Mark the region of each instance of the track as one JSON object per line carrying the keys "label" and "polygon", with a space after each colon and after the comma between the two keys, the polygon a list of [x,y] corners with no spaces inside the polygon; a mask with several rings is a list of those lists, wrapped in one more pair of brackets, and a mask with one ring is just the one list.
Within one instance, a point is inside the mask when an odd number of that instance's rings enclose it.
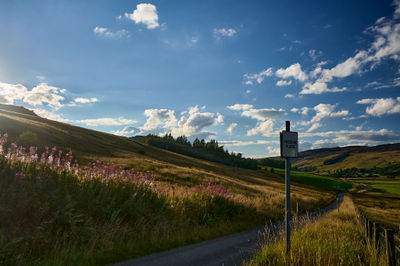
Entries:
{"label": "track", "polygon": [[[244,261],[249,259],[259,247],[259,237],[261,233],[265,232],[266,227],[259,227],[254,229],[231,235],[190,245],[151,255],[130,260],[121,263],[113,264],[119,266],[137,265],[142,266],[179,266],[194,265],[198,266],[229,265],[241,265]],[[322,215],[330,211],[339,207],[343,200],[343,194],[339,194],[334,202],[327,206],[319,210],[306,214],[311,218],[316,220]],[[271,234],[278,231],[284,226],[284,222],[278,222],[266,226]]]}

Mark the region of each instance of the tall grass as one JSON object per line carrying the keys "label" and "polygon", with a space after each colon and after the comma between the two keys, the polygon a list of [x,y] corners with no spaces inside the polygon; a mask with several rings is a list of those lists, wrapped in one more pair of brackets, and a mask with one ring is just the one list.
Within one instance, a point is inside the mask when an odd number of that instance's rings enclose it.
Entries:
{"label": "tall grass", "polygon": [[246,264],[249,265],[384,265],[383,261],[377,261],[373,258],[371,249],[368,245],[364,236],[355,211],[353,203],[349,197],[345,196],[344,201],[338,211],[333,211],[317,222],[313,223],[310,220],[303,229],[299,229],[294,232],[291,237],[291,249],[289,254],[286,254],[286,250],[285,241],[278,241],[282,234],[275,236],[265,235],[266,243],[253,259]]}
{"label": "tall grass", "polygon": [[0,136],[0,264],[11,265],[81,265],[110,263],[167,249],[234,232],[263,223],[268,215],[259,213],[256,209],[243,203],[243,199],[234,195],[219,184],[207,183],[192,187],[161,186],[155,181],[156,177],[149,172],[139,172],[120,165],[108,164],[97,161],[83,167],[73,160],[71,151],[63,156],[56,148],[48,149],[39,156],[33,146],[28,151],[15,144],[7,145],[7,135]]}

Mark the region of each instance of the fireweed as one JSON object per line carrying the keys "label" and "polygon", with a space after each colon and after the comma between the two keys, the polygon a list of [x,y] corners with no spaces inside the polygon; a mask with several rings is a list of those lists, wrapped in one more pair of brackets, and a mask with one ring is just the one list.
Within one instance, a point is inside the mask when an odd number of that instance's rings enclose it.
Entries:
{"label": "fireweed", "polygon": [[[99,160],[94,161],[83,167],[79,166],[77,160],[73,161],[72,150],[65,154],[61,151],[57,151],[56,147],[50,148],[45,146],[45,151],[39,156],[37,153],[37,147],[30,147],[28,152],[24,146],[19,146],[15,143],[11,143],[7,149],[8,137],[7,133],[0,135],[0,156],[3,156],[11,162],[16,162],[34,165],[41,167],[47,167],[51,170],[58,173],[66,172],[74,175],[81,180],[98,180],[106,183],[108,182],[133,183],[142,186],[147,186],[155,192],[165,195],[175,195],[174,191],[175,187],[171,185],[159,189],[155,183],[155,175],[148,171],[145,172],[137,171],[134,168],[126,169],[126,165],[119,165],[112,163],[106,163]],[[198,185],[192,188],[184,187],[179,194],[184,196],[189,197],[193,194],[204,194],[212,197],[221,197],[227,200],[242,202],[243,199],[229,192],[226,188],[219,184],[213,184],[210,182],[204,184]],[[22,172],[17,172],[15,177],[22,178],[26,174]],[[40,174],[35,178],[40,180]]]}

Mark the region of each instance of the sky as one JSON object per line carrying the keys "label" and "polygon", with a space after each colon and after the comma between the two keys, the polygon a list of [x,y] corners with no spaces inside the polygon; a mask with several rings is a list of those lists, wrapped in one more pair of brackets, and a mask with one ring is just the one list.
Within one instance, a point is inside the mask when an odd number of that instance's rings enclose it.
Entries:
{"label": "sky", "polygon": [[284,127],[286,119],[291,121],[291,130],[299,132],[300,150],[353,145],[373,145],[400,142],[400,0],[328,1],[224,1],[220,0],[188,1],[163,0],[157,1],[4,1],[0,2],[0,103],[23,106],[46,118],[123,136],[171,133],[175,137],[185,134],[191,141],[195,138],[215,139],[230,151],[240,152],[249,157],[275,156],[279,154],[279,133]]}

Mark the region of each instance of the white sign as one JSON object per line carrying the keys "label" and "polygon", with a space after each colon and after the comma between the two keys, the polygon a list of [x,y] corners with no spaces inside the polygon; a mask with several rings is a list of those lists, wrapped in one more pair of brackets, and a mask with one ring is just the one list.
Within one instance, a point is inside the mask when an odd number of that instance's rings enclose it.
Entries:
{"label": "white sign", "polygon": [[280,134],[281,157],[288,158],[293,158],[298,156],[298,134],[299,133],[295,132],[282,131]]}

